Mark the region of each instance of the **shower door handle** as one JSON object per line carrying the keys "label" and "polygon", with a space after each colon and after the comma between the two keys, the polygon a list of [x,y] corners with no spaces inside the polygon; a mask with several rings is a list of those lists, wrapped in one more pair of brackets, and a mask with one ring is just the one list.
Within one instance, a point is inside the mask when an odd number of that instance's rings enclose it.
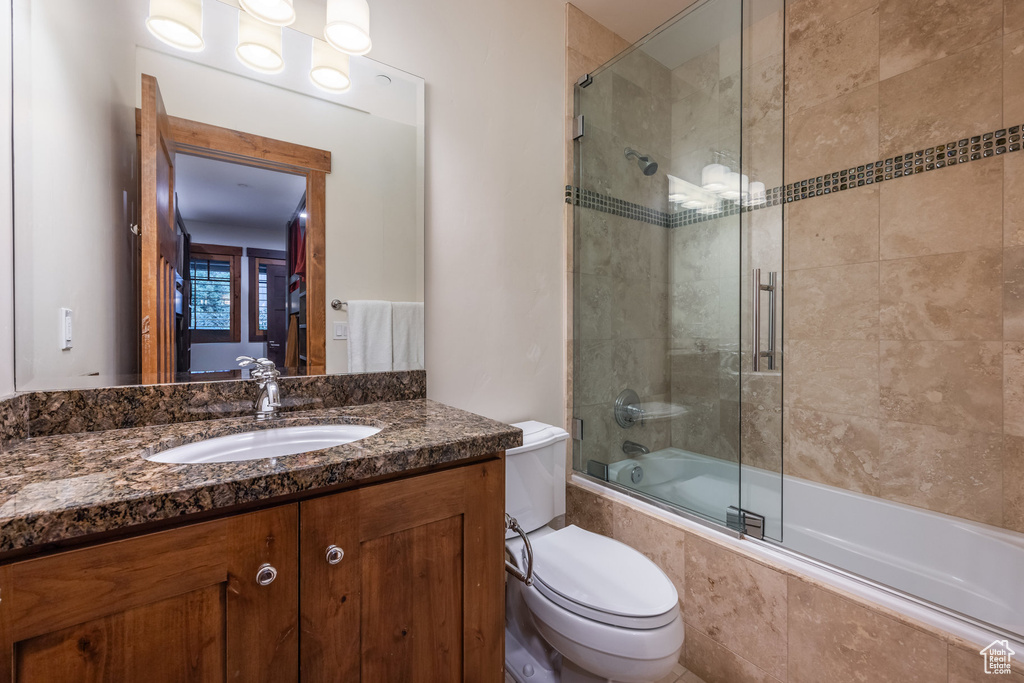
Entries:
{"label": "shower door handle", "polygon": [[[752,275],[751,354],[751,367],[753,372],[760,372],[760,364],[762,357],[767,359],[767,369],[774,370],[775,361],[775,347],[777,272],[768,272],[769,281],[767,285],[761,283],[761,269],[755,268]],[[761,351],[760,318],[761,294],[765,291],[769,293],[769,334],[768,347],[766,351]]]}

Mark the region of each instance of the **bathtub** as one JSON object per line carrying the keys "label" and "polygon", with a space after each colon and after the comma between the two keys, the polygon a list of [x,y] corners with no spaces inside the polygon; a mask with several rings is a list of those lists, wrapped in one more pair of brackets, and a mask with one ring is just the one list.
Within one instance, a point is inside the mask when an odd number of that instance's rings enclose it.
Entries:
{"label": "bathtub", "polygon": [[[685,507],[705,517],[723,520],[725,507],[738,504],[737,491],[742,495],[743,508],[765,516],[766,537],[778,542],[792,557],[807,556],[807,566],[793,568],[806,573],[816,560],[854,575],[870,580],[852,591],[884,604],[888,599],[863,588],[874,588],[872,581],[919,598],[900,602],[900,609],[955,634],[976,641],[993,625],[996,633],[1024,642],[1024,536],[1005,530],[792,477],[744,466],[737,474],[737,464],[674,448],[669,448],[609,465],[608,481],[658,500]],[[782,552],[775,543],[754,544],[768,552]],[[963,622],[961,631],[949,618]],[[826,574],[839,575],[825,567]]]}

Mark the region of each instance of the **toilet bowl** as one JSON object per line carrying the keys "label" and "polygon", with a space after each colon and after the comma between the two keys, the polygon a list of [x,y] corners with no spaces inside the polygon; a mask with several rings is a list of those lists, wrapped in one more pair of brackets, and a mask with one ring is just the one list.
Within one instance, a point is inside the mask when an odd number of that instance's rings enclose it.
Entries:
{"label": "toilet bowl", "polygon": [[[557,530],[548,524],[564,515],[565,440],[567,432],[535,421],[515,425],[524,430],[524,446],[507,452],[506,509],[526,531],[533,553],[533,583],[529,586],[514,577],[508,577],[506,595],[506,670],[518,683],[582,683],[586,682],[653,683],[671,672],[681,653],[684,631],[676,590],[664,572],[642,554],[627,545],[571,525]],[[510,532],[505,543],[511,560],[524,571],[529,563],[525,540]]]}

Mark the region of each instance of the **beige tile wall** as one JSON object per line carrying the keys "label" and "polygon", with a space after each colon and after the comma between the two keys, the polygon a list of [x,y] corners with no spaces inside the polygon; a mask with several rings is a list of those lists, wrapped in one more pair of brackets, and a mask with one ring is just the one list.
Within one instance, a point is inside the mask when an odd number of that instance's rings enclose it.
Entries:
{"label": "beige tile wall", "polygon": [[[570,318],[568,338],[574,342],[569,353],[580,353],[583,369],[575,381],[577,412],[588,427],[586,458],[608,463],[623,459],[622,442],[628,438],[654,450],[669,446],[670,428],[668,421],[638,425],[625,434],[612,420],[615,397],[627,387],[636,391],[642,401],[669,401],[669,232],[667,228],[588,209],[587,219],[574,227],[571,209],[567,211],[567,251],[572,254],[574,238],[580,247],[569,259],[567,284],[571,295],[574,279],[578,279],[579,293],[576,304],[580,327],[573,332]],[[656,209],[667,209],[667,160],[658,152],[669,148],[670,104],[670,71],[641,51],[630,53],[600,74],[584,92],[587,102],[587,163],[581,187]],[[567,7],[566,112],[567,134],[571,125],[575,82],[622,51],[629,44],[568,3]],[[622,151],[628,146],[653,155],[662,168],[654,176],[644,176],[634,161],[626,160]],[[566,150],[566,184],[574,184],[571,143]]]}
{"label": "beige tile wall", "polygon": [[[1024,531],[1018,439],[1024,435],[1024,364],[1018,361],[1024,335],[1024,259],[1014,180],[1024,172],[1024,155],[1012,153],[787,206],[785,433],[786,473],[959,517]],[[787,5],[787,120],[786,177],[790,181],[1024,122],[1024,102],[1019,95],[1024,69],[1021,0],[949,0],[938,7],[929,0],[798,0]]]}
{"label": "beige tile wall", "polygon": [[[672,524],[625,503],[599,495],[570,483],[567,490],[567,522],[617,539],[644,553],[666,571],[679,591],[686,630],[681,664],[708,683],[983,683],[992,677],[984,674],[979,649],[989,643],[968,643],[846,594],[722,544],[710,536]],[[1017,661],[1014,674],[1005,678],[1007,683],[1024,683],[1024,662]]]}
{"label": "beige tile wall", "polygon": [[[1013,154],[788,206],[786,238],[787,318],[786,358],[785,455],[788,472],[817,481],[1024,531],[1024,218],[1024,155]],[[925,0],[793,0],[787,3],[786,182],[938,142],[1024,122],[1024,0],[948,0],[939,9]],[[633,545],[660,565],[678,587],[688,629],[682,663],[709,683],[859,681],[985,682],[976,646],[722,545],[715,540],[569,484],[568,521]],[[567,4],[567,132],[572,110],[572,82],[626,48],[626,42]],[[710,393],[709,379],[719,358],[672,360],[672,380]],[[572,416],[572,210],[566,207],[569,366],[566,421]],[[768,112],[760,129],[748,126],[749,144],[771,160],[774,125]],[[713,66],[705,64],[688,79],[674,73],[672,98],[693,96]],[[759,428],[756,413],[744,422],[744,437],[774,443],[771,417]],[[743,407],[772,408],[775,390],[768,382]],[[778,467],[779,453],[755,448],[766,465]],[[567,134],[566,183],[572,183],[571,141]],[[1011,683],[1024,683],[1024,668],[1018,664]]]}

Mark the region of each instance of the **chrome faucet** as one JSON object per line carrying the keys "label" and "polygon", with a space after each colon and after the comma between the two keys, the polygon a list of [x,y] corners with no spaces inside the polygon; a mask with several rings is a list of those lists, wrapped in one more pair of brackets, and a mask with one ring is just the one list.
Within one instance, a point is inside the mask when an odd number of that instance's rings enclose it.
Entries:
{"label": "chrome faucet", "polygon": [[250,367],[250,377],[257,381],[260,391],[254,405],[257,420],[264,420],[274,417],[276,409],[281,406],[279,386],[277,380],[280,374],[273,362],[266,358],[255,358],[247,356],[240,356],[235,359],[241,367]]}
{"label": "chrome faucet", "polygon": [[627,440],[622,445],[622,450],[627,456],[634,457],[640,455],[645,455],[650,453],[649,449],[643,445],[632,441]]}

